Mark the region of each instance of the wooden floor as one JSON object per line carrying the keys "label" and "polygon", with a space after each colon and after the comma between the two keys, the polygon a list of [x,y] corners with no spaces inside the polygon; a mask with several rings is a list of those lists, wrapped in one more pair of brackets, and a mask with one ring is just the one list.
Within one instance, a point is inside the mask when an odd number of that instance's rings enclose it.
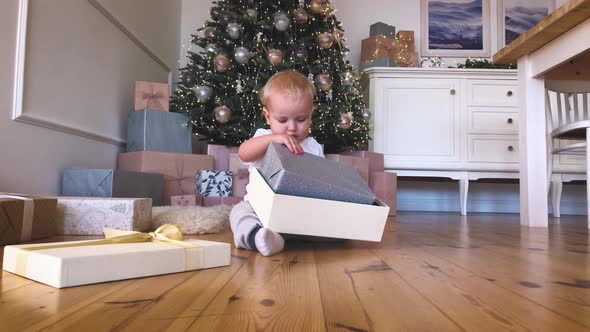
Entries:
{"label": "wooden floor", "polygon": [[[285,252],[269,258],[248,251],[233,249],[231,266],[222,268],[70,288],[59,290],[4,272],[0,281],[0,331],[38,330],[101,331],[218,331],[261,330],[270,331],[534,331],[590,331],[590,261],[589,236],[584,217],[563,217],[559,223],[553,221],[549,229],[520,228],[518,214],[473,214],[464,218],[454,213],[402,213],[389,220],[381,243],[349,241],[337,243],[290,243]],[[204,236],[208,239],[231,242],[231,233]]]}

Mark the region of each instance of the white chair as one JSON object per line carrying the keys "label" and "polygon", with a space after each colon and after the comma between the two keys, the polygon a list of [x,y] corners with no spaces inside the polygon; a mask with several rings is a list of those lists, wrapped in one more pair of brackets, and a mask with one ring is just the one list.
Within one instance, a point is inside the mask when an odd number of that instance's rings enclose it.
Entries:
{"label": "white chair", "polygon": [[[553,174],[553,165],[555,156],[566,154],[578,155],[582,155],[586,157],[586,165],[590,165],[590,153],[587,153],[588,149],[586,143],[590,137],[590,117],[589,113],[590,105],[590,90],[581,91],[580,89],[574,90],[561,88],[547,84],[546,89],[547,140],[548,152],[548,183],[551,187],[553,213],[556,218],[560,216],[560,204],[562,185],[562,179],[560,175],[557,179]],[[584,180],[589,178],[590,167],[586,166],[586,175],[567,174],[568,180]],[[590,186],[587,185],[588,226],[590,229]]]}

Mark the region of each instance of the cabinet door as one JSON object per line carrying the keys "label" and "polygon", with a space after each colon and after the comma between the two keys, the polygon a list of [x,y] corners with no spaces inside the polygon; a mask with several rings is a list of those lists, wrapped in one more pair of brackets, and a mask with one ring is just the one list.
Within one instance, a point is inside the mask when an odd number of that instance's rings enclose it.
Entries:
{"label": "cabinet door", "polygon": [[386,78],[375,80],[375,102],[372,106],[374,113],[374,150],[385,154],[386,167],[411,167],[413,163],[422,166],[426,163],[449,162],[460,161],[460,101],[459,80],[445,79],[409,79],[399,78],[391,79]]}

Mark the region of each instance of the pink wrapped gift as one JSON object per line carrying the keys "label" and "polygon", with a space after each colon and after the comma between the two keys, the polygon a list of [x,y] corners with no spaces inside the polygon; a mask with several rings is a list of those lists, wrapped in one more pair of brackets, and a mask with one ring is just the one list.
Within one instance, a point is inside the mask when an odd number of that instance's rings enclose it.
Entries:
{"label": "pink wrapped gift", "polygon": [[384,158],[383,154],[374,152],[364,151],[347,151],[340,154],[365,158],[369,159],[369,173],[378,172],[384,172]]}
{"label": "pink wrapped gift", "polygon": [[171,196],[170,198],[171,202],[170,206],[203,206],[203,197],[199,195],[193,195],[179,195]]}
{"label": "pink wrapped gift", "polygon": [[212,156],[161,152],[153,151],[136,151],[138,152],[121,153],[119,156],[118,168],[122,170],[145,172],[159,173],[164,175],[164,191],[163,196],[165,205],[171,205],[171,196],[187,194],[194,194],[196,187],[196,179],[195,175],[197,170],[210,169],[213,167],[214,161]]}
{"label": "pink wrapped gift", "polygon": [[334,160],[340,163],[353,167],[365,181],[368,185],[369,181],[369,159],[362,157],[352,156],[348,155],[334,154],[328,154],[324,156],[328,159]]}
{"label": "pink wrapped gift", "polygon": [[214,156],[214,167],[209,169],[229,171],[229,163],[230,153],[238,153],[238,147],[227,147],[223,145],[208,144],[207,149],[207,155]]}
{"label": "pink wrapped gift", "polygon": [[396,215],[397,201],[397,177],[396,173],[388,172],[373,172],[370,174],[371,188],[378,198],[390,207],[389,214],[391,216]]}
{"label": "pink wrapped gift", "polygon": [[246,195],[246,186],[248,185],[249,181],[249,173],[248,169],[240,169],[234,172],[233,173],[233,177],[232,192],[233,196],[235,196],[242,197]]}
{"label": "pink wrapped gift", "polygon": [[164,111],[169,111],[169,86],[165,83],[156,83],[152,82],[136,81],[135,86],[135,99],[134,110],[141,110],[146,109]]}
{"label": "pink wrapped gift", "polygon": [[203,197],[203,200],[204,206],[211,207],[209,206],[224,205],[233,205],[237,204],[243,200],[243,197],[231,196],[229,197]]}

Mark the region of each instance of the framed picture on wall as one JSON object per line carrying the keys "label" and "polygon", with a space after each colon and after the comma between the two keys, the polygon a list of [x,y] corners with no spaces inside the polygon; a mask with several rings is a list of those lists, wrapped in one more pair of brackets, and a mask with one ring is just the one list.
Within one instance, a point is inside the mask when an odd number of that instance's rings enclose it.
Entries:
{"label": "framed picture on wall", "polygon": [[421,56],[464,57],[490,57],[490,47],[489,0],[421,0]]}
{"label": "framed picture on wall", "polygon": [[499,48],[503,48],[539,22],[542,19],[554,10],[555,4],[555,0],[498,0],[498,42]]}

